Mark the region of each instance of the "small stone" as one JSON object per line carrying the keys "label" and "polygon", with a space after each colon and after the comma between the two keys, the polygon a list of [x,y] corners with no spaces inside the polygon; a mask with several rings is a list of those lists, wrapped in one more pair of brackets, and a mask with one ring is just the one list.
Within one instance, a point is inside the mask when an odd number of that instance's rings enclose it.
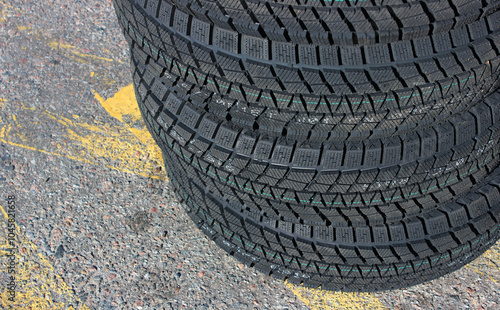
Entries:
{"label": "small stone", "polygon": [[11,37],[16,35],[18,33],[18,29],[15,27],[11,27],[7,32],[10,37],[11,35]]}
{"label": "small stone", "polygon": [[470,295],[471,294],[475,293],[477,291],[473,288],[469,287],[468,286],[467,291]]}
{"label": "small stone", "polygon": [[63,245],[59,245],[54,255],[55,258],[62,258],[64,255],[65,250],[64,249]]}
{"label": "small stone", "polygon": [[62,235],[62,231],[60,229],[56,228],[55,227],[52,231],[51,236],[52,239],[56,240],[60,239],[60,238]]}
{"label": "small stone", "polygon": [[139,300],[135,302],[135,305],[139,307],[139,306],[143,306],[144,305],[144,301],[140,300]]}

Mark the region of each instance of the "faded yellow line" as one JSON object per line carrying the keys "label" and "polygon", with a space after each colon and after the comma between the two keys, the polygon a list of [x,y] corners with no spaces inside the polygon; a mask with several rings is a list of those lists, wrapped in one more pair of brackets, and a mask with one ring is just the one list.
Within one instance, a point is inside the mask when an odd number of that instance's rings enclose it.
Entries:
{"label": "faded yellow line", "polygon": [[[11,145],[41,152],[46,154],[59,156],[91,164],[101,165],[112,169],[157,179],[167,179],[162,167],[162,158],[161,151],[152,138],[137,113],[139,113],[132,87],[124,87],[112,97],[106,100],[95,94],[103,105],[118,122],[101,122],[95,121],[91,123],[81,121],[79,117],[72,116],[67,117],[45,110],[38,110],[18,104],[19,110],[7,120],[4,119],[0,127],[0,141]],[[40,123],[51,124],[48,126],[44,125],[41,133],[38,128],[34,129],[33,119]],[[131,107],[127,110],[112,110],[119,105]],[[50,136],[62,136],[56,143]]]}
{"label": "faded yellow line", "polygon": [[[86,58],[90,59],[103,61],[110,62],[115,62],[113,61],[119,62],[121,61],[119,61],[108,58],[98,56],[81,52],[81,51],[78,47],[68,44],[63,44],[59,42],[55,41],[50,41],[47,45],[52,48],[54,49],[67,51],[75,56],[82,58]],[[24,28],[27,29],[29,28]]]}
{"label": "faded yellow line", "polygon": [[285,281],[285,285],[302,301],[313,310],[330,309],[369,310],[378,310],[387,309],[378,299],[377,297],[369,293],[353,293],[333,292],[317,289],[306,288],[302,286],[295,285]]}
{"label": "faded yellow line", "polygon": [[15,16],[20,13],[24,13],[25,12],[13,6],[2,1],[0,1],[0,22],[5,22],[10,17]]}
{"label": "faded yellow line", "polygon": [[466,267],[475,272],[499,284],[500,280],[500,244],[497,244],[488,250],[481,256],[466,266]]}
{"label": "faded yellow line", "polygon": [[[91,164],[98,164],[103,160],[113,164],[104,164],[105,167],[149,177],[166,179],[164,172],[159,169],[162,162],[161,153],[141,121],[134,93],[132,87],[125,87],[111,98],[105,100],[96,93],[95,95],[110,114],[120,122],[114,125],[107,123],[86,123],[79,121],[79,116],[75,115],[70,118],[45,110],[41,110],[18,104],[18,111],[2,121],[0,128],[0,141],[15,146]],[[16,224],[16,241],[19,251],[16,256],[18,263],[16,277],[17,288],[15,302],[9,301],[9,293],[4,285],[0,290],[0,308],[29,309],[74,309],[73,305],[79,305],[78,309],[88,309],[73,293],[71,289],[55,271],[49,261],[37,251],[37,247],[27,239]],[[6,231],[8,215],[0,205],[0,210],[4,216],[0,224],[0,260],[2,260],[2,273],[7,272],[5,260],[7,259],[8,250]],[[44,124],[50,131],[43,133],[41,137],[51,134],[63,136],[62,143],[55,143],[50,139],[44,143],[43,138],[35,137],[37,131],[32,128],[33,120]],[[119,110],[118,105],[130,108]]]}
{"label": "faded yellow line", "polygon": [[[16,286],[16,292],[14,300],[9,300],[10,295],[5,285],[0,286],[0,308],[5,309],[76,309],[89,309],[80,299],[74,296],[73,291],[55,271],[53,266],[50,263],[38,250],[36,246],[25,237],[16,223],[15,230],[16,262],[17,262],[14,275]],[[0,256],[1,266],[0,272],[11,275],[7,273],[7,258],[6,254],[11,252],[5,251],[11,247],[7,242],[7,225],[9,217],[4,208],[0,205],[0,210],[3,215],[0,219]]]}
{"label": "faded yellow line", "polygon": [[[57,39],[47,35],[45,33],[38,31],[33,31],[31,26],[20,25],[16,27],[19,32],[26,32],[34,39],[41,41],[49,47],[66,54],[74,60],[81,63],[88,63],[92,60],[96,61],[124,63],[125,62],[119,60],[90,54],[91,50],[87,49],[84,47],[79,47],[69,44],[61,42]],[[6,5],[0,1],[0,22],[4,22],[8,20],[8,18],[13,17],[25,12],[10,5]],[[104,51],[111,53],[108,49]]]}
{"label": "faded yellow line", "polygon": [[[0,140],[11,145],[92,164],[99,164],[100,160],[110,161],[114,164],[104,164],[109,168],[150,177],[166,179],[164,173],[158,169],[162,161],[160,151],[147,134],[147,130],[137,117],[138,110],[131,108],[120,112],[112,109],[118,104],[132,107],[137,105],[131,87],[123,89],[110,99],[105,100],[96,94],[104,106],[111,111],[112,116],[123,122],[115,125],[105,123],[97,124],[80,122],[78,116],[72,116],[72,119],[44,110],[40,110],[19,105],[19,110],[8,119],[4,119],[0,128]],[[21,232],[16,226],[16,234],[17,242],[21,251],[18,255],[18,261],[23,261],[18,266],[18,271],[16,278],[18,285],[18,291],[14,304],[8,300],[8,293],[4,286],[0,291],[0,308],[7,308],[11,306],[16,309],[74,309],[70,304],[78,304],[78,300],[72,295],[72,291],[59,275],[55,274],[54,269],[46,258],[42,255],[37,253],[37,248]],[[34,132],[30,123],[35,119],[39,122],[49,124],[50,134],[65,136],[64,144],[36,142],[33,138]],[[6,249],[6,235],[0,235],[0,253],[5,261]],[[2,228],[6,228],[6,222],[2,221]],[[89,309],[82,304],[81,309]],[[2,208],[5,219],[7,215]]]}

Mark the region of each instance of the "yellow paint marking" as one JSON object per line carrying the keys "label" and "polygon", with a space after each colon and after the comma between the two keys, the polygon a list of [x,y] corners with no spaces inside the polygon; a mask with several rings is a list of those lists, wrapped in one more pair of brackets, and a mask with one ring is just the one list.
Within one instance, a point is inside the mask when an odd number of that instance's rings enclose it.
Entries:
{"label": "yellow paint marking", "polygon": [[[91,71],[90,77],[93,84],[101,85],[99,86],[101,87],[108,88],[113,88],[117,84],[116,80],[113,79],[108,76],[99,74],[100,73],[92,72]],[[95,90],[94,93],[95,95]]]}
{"label": "yellow paint marking", "polygon": [[0,102],[7,102],[7,99],[1,98],[0,97]]}
{"label": "yellow paint marking", "polygon": [[[82,63],[89,63],[89,60],[94,60],[108,62],[112,62],[125,63],[122,61],[113,59],[90,54],[86,53],[88,51],[83,48],[80,48],[76,46],[69,44],[65,44],[60,42],[56,39],[38,31],[34,31],[33,33],[28,33],[33,35],[33,37],[44,42],[48,46],[56,50],[60,50],[68,52],[70,57],[71,57],[76,61]],[[3,2],[0,2],[0,21],[6,21],[6,17],[14,16],[13,10],[17,12],[16,14],[24,13],[24,12],[9,5],[2,7]],[[26,26],[18,26],[17,29],[21,32],[27,31],[32,29],[32,27]]]}
{"label": "yellow paint marking", "polygon": [[[320,309],[387,309],[373,294],[367,293],[348,293],[324,291],[320,289],[313,289],[295,285],[285,281],[286,286],[302,301],[313,310]],[[487,251],[481,256],[466,266],[466,267],[491,280],[497,283],[500,283],[500,246],[495,245]]]}
{"label": "yellow paint marking", "polygon": [[[111,98],[105,100],[95,92],[96,97],[110,114],[122,123],[117,125],[102,122],[88,123],[78,122],[79,116],[71,115],[75,120],[44,110],[40,110],[19,104],[15,113],[0,122],[0,141],[16,146],[44,153],[68,158],[82,162],[99,165],[102,161],[107,162],[104,166],[118,170],[150,177],[166,179],[164,172],[159,170],[162,161],[161,152],[147,131],[141,119],[132,87],[128,86],[121,90]],[[16,276],[17,294],[14,302],[9,301],[6,286],[0,287],[0,308],[7,308],[11,306],[17,309],[74,309],[73,304],[80,309],[89,309],[74,296],[71,289],[55,271],[49,261],[37,251],[36,246],[27,239],[16,225],[16,241],[23,253],[17,253],[18,268]],[[4,260],[2,272],[6,272],[5,261],[9,246],[4,244],[7,240],[6,231],[8,215],[0,205],[0,210],[6,220],[0,222],[0,260]],[[42,128],[48,131],[46,133],[31,127],[40,123],[51,124]],[[64,137],[55,143],[52,138],[43,141],[44,137],[52,135]],[[37,118],[37,122],[29,121]]]}
{"label": "yellow paint marking", "polygon": [[387,309],[373,294],[367,293],[354,293],[332,292],[319,289],[313,289],[295,285],[285,281],[285,285],[302,301],[313,310],[330,309],[369,310],[383,310]]}
{"label": "yellow paint marking", "polygon": [[125,118],[132,118],[133,123],[141,118],[141,114],[137,107],[137,104],[123,104],[124,102],[129,103],[132,101],[131,98],[135,99],[135,94],[134,89],[132,84],[131,84],[123,88],[112,97],[107,100],[105,100],[98,94],[94,91],[95,97],[108,112],[112,116],[123,122],[125,121]]}
{"label": "yellow paint marking", "polygon": [[[37,248],[22,232],[19,226],[15,224],[15,244],[17,248],[15,252],[16,262],[16,271],[15,275],[16,291],[16,295],[13,302],[9,300],[10,295],[5,284],[0,287],[0,308],[5,309],[75,309],[75,305],[79,309],[87,310],[88,309],[79,298],[75,297],[72,290],[59,275],[55,272],[54,268],[46,258],[39,252]],[[9,217],[4,208],[0,205],[0,210],[3,215],[0,219],[0,247],[1,273],[7,273],[7,260],[10,246],[7,241],[7,225]]]}
{"label": "yellow paint marking", "polygon": [[[111,98],[104,100],[101,96],[94,92],[96,98],[110,115],[121,121],[122,123],[126,124],[130,131],[134,133],[146,146],[155,145],[156,144],[149,132],[142,127],[137,127],[133,124],[142,123],[142,116],[138,108],[136,101],[134,89],[132,83],[119,91]],[[153,150],[148,148],[148,152]]]}
{"label": "yellow paint marking", "polygon": [[[33,108],[26,107],[21,104],[17,105],[18,110],[13,113],[17,118],[8,118],[0,124],[0,141],[11,145],[92,164],[156,179],[166,179],[166,175],[162,169],[162,157],[160,149],[154,142],[141,119],[137,117],[139,113],[134,93],[130,91],[131,87],[125,87],[111,98],[105,100],[97,94],[95,95],[116,119],[123,123],[114,122],[110,120],[104,122],[95,120],[91,123],[85,123],[77,118],[73,119],[44,110],[39,111]],[[33,127],[38,123],[51,124],[38,128]],[[127,106],[123,109],[116,109],[116,105]],[[36,119],[37,123],[31,122]]]}
{"label": "yellow paint marking", "polygon": [[3,1],[0,1],[0,4],[14,10],[19,12],[24,13],[24,11],[21,11],[23,10],[17,8],[12,5],[8,4]]}
{"label": "yellow paint marking", "polygon": [[138,107],[133,85],[131,84],[122,88],[112,97],[105,100],[97,93],[94,91],[95,98],[97,99],[110,115],[117,119],[124,124],[125,124],[129,131],[133,133],[141,142],[143,145],[142,151],[144,151],[153,159],[162,163],[162,155],[161,151],[145,126],[140,112]]}
{"label": "yellow paint marking", "polygon": [[18,123],[15,115],[12,115],[12,118],[17,125],[19,125],[19,123]]}
{"label": "yellow paint marking", "polygon": [[15,16],[18,14],[23,13],[25,12],[13,6],[2,1],[0,1],[0,22],[5,22],[10,17]]}
{"label": "yellow paint marking", "polygon": [[[52,41],[47,44],[51,48],[59,50],[65,50],[69,52],[75,56],[85,59],[90,59],[103,61],[110,62],[114,62],[115,60],[108,58],[98,56],[84,53],[80,52],[80,50],[75,46],[68,44],[62,44],[56,41]],[[119,62],[121,61],[117,61],[115,62]],[[79,60],[82,61],[82,59]],[[77,60],[79,59],[74,59]]]}
{"label": "yellow paint marking", "polygon": [[466,267],[483,276],[497,283],[500,283],[500,248],[498,245],[494,245],[493,247],[488,250],[481,256],[466,266]]}

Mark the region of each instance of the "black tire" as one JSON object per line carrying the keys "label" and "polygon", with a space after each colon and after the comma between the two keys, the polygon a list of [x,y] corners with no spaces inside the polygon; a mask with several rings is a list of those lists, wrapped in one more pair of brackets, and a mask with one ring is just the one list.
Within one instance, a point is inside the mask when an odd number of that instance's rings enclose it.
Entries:
{"label": "black tire", "polygon": [[194,222],[218,244],[241,261],[271,275],[308,286],[347,291],[374,291],[408,286],[441,276],[458,268],[477,257],[500,237],[500,156],[500,81],[500,1],[423,1],[394,4],[386,1],[340,2],[336,1],[188,0],[115,0],[117,15],[131,49],[134,84],[140,108],[149,129],[163,151],[168,174]]}

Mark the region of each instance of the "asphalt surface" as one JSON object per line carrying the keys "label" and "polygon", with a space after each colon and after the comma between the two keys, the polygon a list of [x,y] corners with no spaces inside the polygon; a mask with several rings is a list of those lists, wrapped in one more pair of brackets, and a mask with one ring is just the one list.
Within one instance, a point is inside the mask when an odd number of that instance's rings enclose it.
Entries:
{"label": "asphalt surface", "polygon": [[[134,102],[127,45],[118,26],[111,2],[93,0],[71,1],[0,1],[0,207],[0,259],[2,263],[0,274],[0,308],[33,309],[320,309],[500,309],[500,242],[471,264],[445,277],[407,289],[373,294],[347,294],[305,289],[275,280],[243,265],[220,249],[191,222],[173,193],[163,169],[161,155],[146,131]],[[15,299],[9,301],[9,240],[16,244]],[[16,231],[15,241],[8,238],[8,196],[14,196]]]}

